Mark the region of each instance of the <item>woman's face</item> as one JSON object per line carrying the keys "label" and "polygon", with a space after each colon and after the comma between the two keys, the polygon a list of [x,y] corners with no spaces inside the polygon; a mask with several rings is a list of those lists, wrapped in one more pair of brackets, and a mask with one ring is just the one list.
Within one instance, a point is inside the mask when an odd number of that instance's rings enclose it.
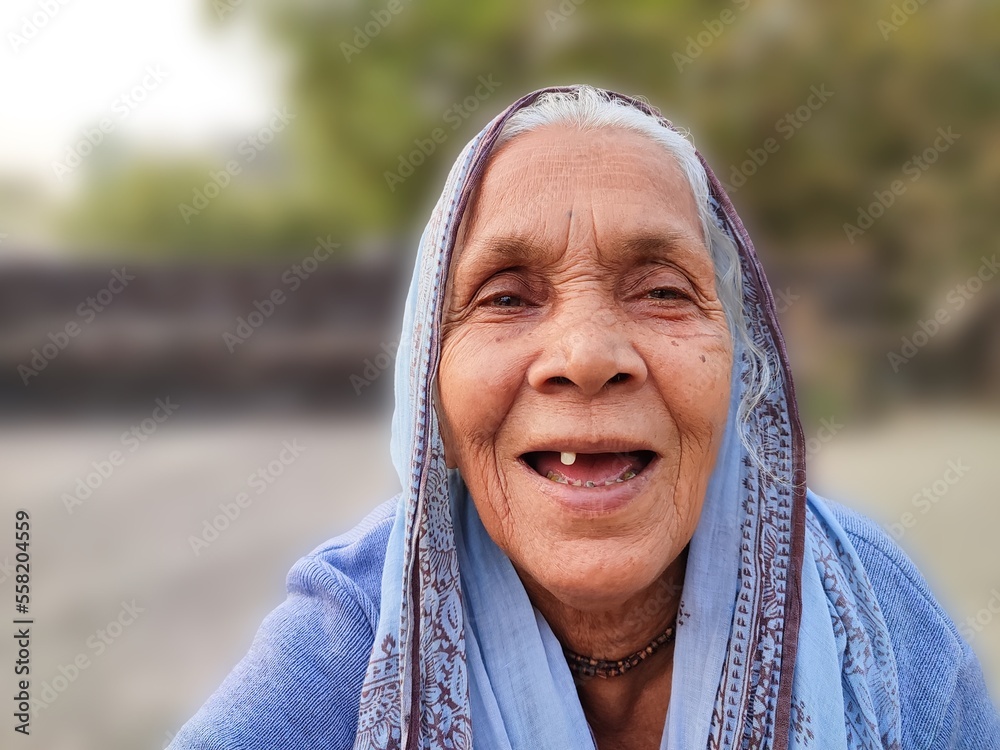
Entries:
{"label": "woman's face", "polygon": [[438,383],[438,408],[449,466],[458,466],[489,534],[514,564],[529,590],[540,587],[566,605],[587,610],[607,609],[652,585],[686,546],[694,532],[726,422],[732,360],[732,344],[692,194],[674,158],[645,136],[617,130],[583,131],[551,125],[514,139],[492,157],[460,239],[449,277]]}

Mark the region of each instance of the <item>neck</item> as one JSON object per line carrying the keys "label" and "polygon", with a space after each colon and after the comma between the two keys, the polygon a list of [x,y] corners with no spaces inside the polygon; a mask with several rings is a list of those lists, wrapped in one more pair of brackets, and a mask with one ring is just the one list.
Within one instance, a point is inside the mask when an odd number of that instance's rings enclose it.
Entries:
{"label": "neck", "polygon": [[[542,614],[564,647],[576,653],[598,659],[617,660],[628,656],[646,646],[676,620],[688,552],[686,548],[653,584],[611,608],[588,610],[567,606],[530,581],[524,580],[529,597]],[[605,735],[640,732],[659,738],[669,701],[673,656],[672,643],[624,674],[606,679],[595,677],[577,681],[578,691],[584,711],[598,739]]]}
{"label": "neck", "polygon": [[598,748],[613,748],[620,750],[639,748],[646,750],[660,747],[671,690],[673,645],[653,656],[639,668],[619,677],[608,679],[593,678],[578,684],[578,693],[584,713],[597,741]]}
{"label": "neck", "polygon": [[564,647],[576,653],[600,659],[615,660],[625,657],[643,648],[670,626],[677,614],[683,582],[687,552],[686,548],[650,586],[607,608],[583,609],[565,604],[533,582],[522,576],[529,598],[545,617],[548,624]]}

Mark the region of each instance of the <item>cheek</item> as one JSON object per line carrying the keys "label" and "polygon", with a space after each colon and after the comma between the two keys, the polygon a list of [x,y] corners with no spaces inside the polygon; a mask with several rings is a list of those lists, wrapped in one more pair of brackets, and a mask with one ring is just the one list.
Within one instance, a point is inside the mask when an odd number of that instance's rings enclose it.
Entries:
{"label": "cheek", "polygon": [[484,331],[471,328],[459,328],[451,331],[442,344],[442,353],[438,376],[438,388],[441,417],[447,447],[453,461],[481,457],[483,452],[493,448],[496,435],[505,418],[524,379],[525,368],[519,365],[516,353],[509,343],[499,342]]}
{"label": "cheek", "polygon": [[479,328],[454,329],[443,342],[438,378],[439,415],[448,466],[459,469],[488,532],[505,551],[512,549],[511,540],[517,536],[513,529],[507,488],[496,456],[505,454],[502,442],[503,430],[525,377],[527,357],[518,353],[518,349]]}
{"label": "cheek", "polygon": [[670,339],[646,356],[650,375],[682,433],[697,434],[722,431],[728,413],[732,364],[732,350],[728,335],[714,335],[687,339]]}

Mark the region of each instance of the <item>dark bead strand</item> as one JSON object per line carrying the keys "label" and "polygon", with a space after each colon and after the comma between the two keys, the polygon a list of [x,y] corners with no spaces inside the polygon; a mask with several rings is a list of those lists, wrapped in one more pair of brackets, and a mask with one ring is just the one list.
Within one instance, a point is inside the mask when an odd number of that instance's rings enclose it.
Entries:
{"label": "dark bead strand", "polygon": [[625,674],[646,659],[674,640],[675,626],[673,622],[667,629],[642,649],[626,657],[616,660],[605,660],[584,656],[564,648],[564,653],[571,672],[578,678],[598,677],[607,679]]}

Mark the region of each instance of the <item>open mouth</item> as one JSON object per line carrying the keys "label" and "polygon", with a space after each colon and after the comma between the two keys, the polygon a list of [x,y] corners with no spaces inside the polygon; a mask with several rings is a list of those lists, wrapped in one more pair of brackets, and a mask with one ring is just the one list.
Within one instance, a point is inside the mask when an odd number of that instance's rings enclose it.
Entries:
{"label": "open mouth", "polygon": [[538,451],[523,454],[520,459],[538,474],[553,482],[580,487],[596,487],[613,485],[623,483],[635,478],[645,470],[657,455],[653,451],[641,450],[628,452],[579,453],[568,452]]}

